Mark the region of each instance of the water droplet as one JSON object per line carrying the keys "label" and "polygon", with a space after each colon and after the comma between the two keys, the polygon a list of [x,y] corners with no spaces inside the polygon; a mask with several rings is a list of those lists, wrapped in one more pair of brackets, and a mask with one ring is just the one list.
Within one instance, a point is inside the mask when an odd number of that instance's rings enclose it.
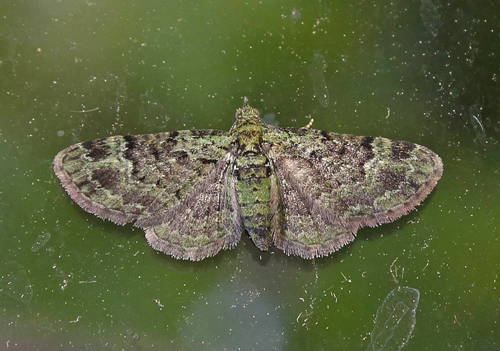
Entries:
{"label": "water droplet", "polygon": [[273,125],[278,125],[278,123],[276,120],[276,114],[271,112],[270,113],[266,113],[262,118],[262,120],[268,124]]}
{"label": "water droplet", "polygon": [[450,91],[450,95],[454,98],[457,98],[459,96],[459,92],[458,88],[454,87],[456,88],[452,88]]}
{"label": "water droplet", "polygon": [[371,341],[366,351],[397,351],[404,347],[411,336],[416,323],[416,310],[419,302],[420,294],[418,290],[410,287],[398,287],[389,293],[385,298],[382,305],[378,308],[375,321],[375,326],[370,335]]}
{"label": "water droplet", "polygon": [[32,252],[36,252],[48,242],[50,238],[50,233],[47,232],[39,235],[32,246],[31,249]]}
{"label": "water droplet", "polygon": [[425,27],[433,36],[437,36],[440,28],[444,23],[440,13],[439,14],[440,7],[436,0],[421,0],[420,15]]}
{"label": "water droplet", "polygon": [[313,81],[313,85],[314,93],[319,102],[322,107],[328,107],[329,103],[329,94],[328,89],[324,75],[324,72],[327,67],[326,59],[320,54],[316,54],[314,58],[313,62],[309,68],[309,74]]}
{"label": "water droplet", "polygon": [[33,295],[33,290],[29,279],[22,265],[15,261],[4,262],[6,263],[0,268],[1,275],[0,276],[0,292],[25,304],[29,304]]}

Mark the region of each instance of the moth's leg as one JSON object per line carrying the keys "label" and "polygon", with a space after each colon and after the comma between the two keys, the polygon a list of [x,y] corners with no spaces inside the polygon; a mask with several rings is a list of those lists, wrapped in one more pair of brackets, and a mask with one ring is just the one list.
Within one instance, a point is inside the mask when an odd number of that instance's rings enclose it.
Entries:
{"label": "moth's leg", "polygon": [[[314,119],[312,118],[310,118],[310,122],[305,126],[300,128],[300,130],[306,130],[310,129],[314,121]],[[308,115],[308,117],[311,117],[311,115]]]}

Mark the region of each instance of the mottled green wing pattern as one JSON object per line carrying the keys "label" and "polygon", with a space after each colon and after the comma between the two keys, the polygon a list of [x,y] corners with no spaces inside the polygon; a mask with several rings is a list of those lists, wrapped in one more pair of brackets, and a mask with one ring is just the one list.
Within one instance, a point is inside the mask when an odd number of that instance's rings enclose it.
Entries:
{"label": "mottled green wing pattern", "polygon": [[327,132],[311,129],[279,128],[268,126],[263,134],[263,150],[272,162],[275,175],[272,191],[275,207],[275,217],[272,230],[275,244],[289,254],[296,254],[306,258],[327,255],[353,240],[357,229],[363,226],[373,226],[392,221],[409,212],[425,198],[434,187],[442,174],[442,161],[437,155],[425,147],[407,142],[390,140],[383,138],[363,137]]}
{"label": "mottled green wing pattern", "polygon": [[[237,220],[237,205],[233,200],[228,185],[232,180],[227,171],[231,158],[230,141],[226,132],[211,130],[192,130],[166,133],[132,136],[117,136],[76,144],[60,152],[56,157],[54,163],[55,172],[72,199],[88,212],[120,224],[136,221],[136,225],[146,230],[149,242],[154,247],[179,258],[200,259],[214,254],[222,248],[234,246],[239,238],[241,225]],[[170,223],[177,223],[171,239],[166,232]],[[187,242],[182,251],[176,248],[179,240]],[[195,218],[202,216],[203,225]],[[177,224],[183,220],[183,227]]]}

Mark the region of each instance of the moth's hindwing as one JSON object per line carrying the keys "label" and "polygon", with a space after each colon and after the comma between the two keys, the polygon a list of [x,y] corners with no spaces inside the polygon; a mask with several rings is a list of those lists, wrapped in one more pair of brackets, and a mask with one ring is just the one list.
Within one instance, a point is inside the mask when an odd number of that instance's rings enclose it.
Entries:
{"label": "moth's hindwing", "polygon": [[440,158],[432,151],[422,146],[402,141],[395,141],[383,138],[364,137],[326,132],[312,129],[302,130],[291,128],[283,129],[269,126],[263,132],[263,148],[267,150],[266,155],[271,161],[277,178],[275,192],[280,196],[278,209],[283,212],[283,221],[273,226],[275,244],[289,254],[296,254],[306,258],[327,255],[353,240],[357,229],[363,226],[373,226],[392,221],[409,212],[425,198],[434,187],[442,174],[442,163]]}

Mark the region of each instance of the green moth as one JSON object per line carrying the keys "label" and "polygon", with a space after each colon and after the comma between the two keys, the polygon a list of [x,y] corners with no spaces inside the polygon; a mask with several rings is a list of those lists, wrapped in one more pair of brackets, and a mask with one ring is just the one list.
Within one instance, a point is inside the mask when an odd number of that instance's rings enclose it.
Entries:
{"label": "green moth", "polygon": [[330,254],[353,240],[359,228],[393,221],[415,208],[433,189],[442,175],[442,162],[438,155],[425,147],[412,143],[377,137],[366,137],[334,133],[308,128],[280,128],[266,124],[260,119],[258,111],[250,106],[246,98],[243,107],[236,110],[236,120],[229,132],[214,130],[189,130],[131,136],[115,136],[76,144],[60,152],[54,160],[55,173],[72,199],[86,211],[121,225],[132,222],[145,230],[148,242],[155,249],[180,259],[200,260],[235,246],[245,230],[259,249],[265,251],[273,244],[287,253],[310,259]]}

